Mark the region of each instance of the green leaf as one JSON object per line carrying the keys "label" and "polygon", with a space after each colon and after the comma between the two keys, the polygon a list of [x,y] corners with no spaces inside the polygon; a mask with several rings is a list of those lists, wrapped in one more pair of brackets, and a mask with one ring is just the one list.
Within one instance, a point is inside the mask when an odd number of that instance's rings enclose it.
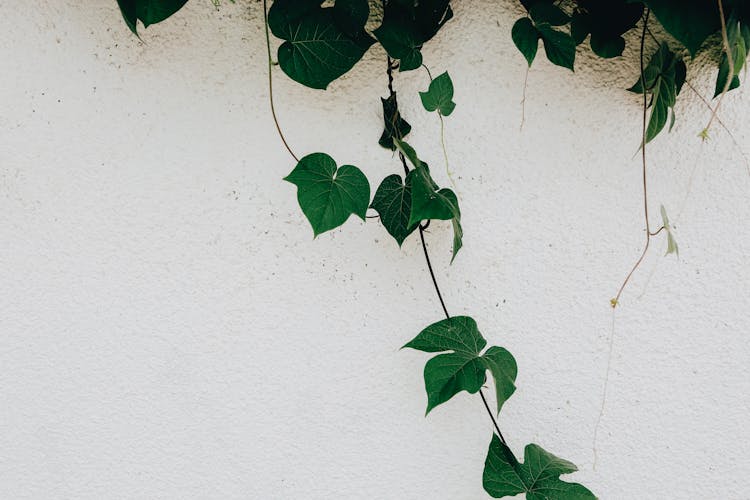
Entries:
{"label": "green leaf", "polygon": [[685,64],[675,53],[671,51],[666,43],[662,43],[658,50],[652,57],[644,70],[644,78],[640,78],[629,90],[638,93],[643,93],[645,87],[645,92],[651,96],[649,107],[651,111],[646,133],[646,142],[651,141],[664,127],[668,121],[671,109],[673,117],[676,98],[685,80]]}
{"label": "green leaf", "polygon": [[399,60],[399,71],[413,70],[421,66],[422,62],[421,49],[424,43],[431,39],[453,15],[448,0],[420,0],[419,2],[411,1],[390,1],[385,3],[382,25],[374,31],[375,36],[385,49],[390,57]]}
{"label": "green leaf", "polygon": [[552,26],[560,26],[566,24],[570,21],[570,17],[557,6],[550,3],[535,3],[529,10],[529,14],[536,24],[542,23],[546,23]]}
{"label": "green leaf", "polygon": [[411,130],[411,125],[401,117],[395,92],[386,99],[381,98],[383,108],[384,124],[384,130],[378,142],[382,147],[392,150],[396,149],[394,142],[394,138],[399,139],[403,139]]}
{"label": "green leaf", "polygon": [[420,92],[420,98],[425,109],[430,112],[437,110],[442,116],[449,116],[455,108],[456,104],[453,100],[454,89],[452,81],[448,73],[446,71],[431,81],[427,92]]}
{"label": "green leaf", "polygon": [[333,9],[333,16],[336,23],[340,29],[350,37],[356,37],[360,34],[368,19],[369,15],[369,5],[368,0],[336,0]]}
{"label": "green leaf", "polygon": [[592,50],[599,56],[603,58],[611,58],[619,56],[623,53],[625,46],[625,39],[621,36],[605,37],[592,33],[590,42]]}
{"label": "green leaf", "polygon": [[422,63],[422,59],[421,50],[422,44],[407,24],[397,20],[385,22],[373,32],[376,37],[391,58],[400,60],[399,71],[406,71],[416,69],[420,67]]}
{"label": "green leaf", "polygon": [[530,67],[537,53],[540,34],[529,18],[525,17],[517,20],[512,29],[511,35],[513,42],[526,59]]}
{"label": "green leaf", "polygon": [[[727,90],[731,90],[740,86],[739,75],[746,62],[748,49],[743,31],[750,33],[750,30],[742,29],[737,19],[732,15],[727,23],[727,37],[731,51],[734,68],[732,75],[732,79]],[[714,97],[716,97],[722,93],[730,73],[727,55],[723,49],[720,62]]]}
{"label": "green leaf", "polygon": [[605,2],[598,0],[577,0],[577,12],[573,15],[571,23],[571,34],[576,44],[582,43],[588,34],[591,34],[591,48],[599,57],[610,58],[621,55],[625,46],[625,41],[622,35],[634,27],[641,17],[643,10],[642,3],[630,3],[625,0],[609,0]]}
{"label": "green leaf", "polygon": [[498,347],[490,347],[483,356],[479,354],[486,345],[486,341],[478,330],[476,323],[472,318],[465,316],[457,316],[437,322],[427,327],[411,341],[404,346],[430,353],[449,351],[453,352],[436,356],[427,362],[424,373],[425,385],[428,396],[427,413],[440,404],[447,401],[459,392],[465,390],[470,393],[476,393],[486,381],[486,370],[490,370],[495,380],[499,412],[502,405],[513,393],[515,389],[514,383],[517,370],[515,360],[506,350]]}
{"label": "green leaf", "polygon": [[493,346],[486,351],[482,358],[483,362],[492,375],[495,383],[497,406],[497,413],[500,413],[503,403],[508,400],[515,391],[515,381],[517,374],[517,365],[515,360],[511,353],[504,348]]}
{"label": "green leaf", "polygon": [[665,207],[661,205],[660,209],[663,225],[667,233],[667,249],[665,255],[670,255],[668,254],[675,253],[679,258],[679,249],[675,238],[674,237],[672,230],[666,211]]}
{"label": "green leaf", "polygon": [[708,0],[643,0],[645,4],[650,7],[654,15],[665,29],[669,33],[686,47],[693,57],[696,54],[707,37],[720,29],[720,19],[717,2]]}
{"label": "green leaf", "polygon": [[406,237],[417,228],[417,224],[408,225],[411,206],[411,185],[412,171],[406,176],[405,183],[397,173],[386,177],[381,183],[374,196],[371,207],[378,212],[381,222],[388,232],[397,242],[400,247]]}
{"label": "green leaf", "polygon": [[348,34],[351,30],[351,17],[345,24],[346,31],[340,27],[342,9],[314,7],[317,2],[294,0],[276,0],[269,10],[268,21],[269,27],[275,36],[286,41],[278,48],[278,61],[281,68],[290,78],[308,87],[319,89],[324,89],[334,80],[346,73],[359,61],[374,41],[364,30],[364,23],[359,27],[359,31],[353,35]]}
{"label": "green leaf", "polygon": [[463,233],[460,221],[461,216],[457,197],[453,191],[446,188],[440,189],[430,175],[428,165],[420,160],[412,147],[404,141],[394,139],[394,143],[399,151],[405,156],[414,167],[412,182],[412,202],[408,225],[410,226],[424,220],[436,219],[441,220],[451,220],[454,232],[452,262],[462,246],[462,239]]}
{"label": "green leaf", "polygon": [[554,29],[547,24],[538,24],[536,27],[540,35],[544,45],[546,55],[549,61],[556,65],[564,67],[573,70],[576,49],[576,45],[573,39],[570,35]]}
{"label": "green leaf", "polygon": [[574,464],[553,455],[535,444],[526,445],[524,455],[524,464],[519,463],[511,451],[494,433],[485,463],[483,479],[484,488],[494,499],[526,493],[526,500],[596,500],[596,496],[581,484],[571,483],[560,480],[559,475],[572,473],[578,470]]}
{"label": "green leaf", "polygon": [[132,32],[137,35],[137,20],[141,20],[146,28],[150,25],[158,23],[166,19],[183,7],[187,0],[118,0],[118,4],[124,19],[126,23]]}
{"label": "green leaf", "polygon": [[352,213],[364,220],[369,203],[370,189],[366,176],[356,166],[344,165],[337,169],[335,161],[326,153],[313,153],[302,158],[291,173],[284,179],[298,186],[297,196],[300,207],[312,226],[315,236],[342,225]]}

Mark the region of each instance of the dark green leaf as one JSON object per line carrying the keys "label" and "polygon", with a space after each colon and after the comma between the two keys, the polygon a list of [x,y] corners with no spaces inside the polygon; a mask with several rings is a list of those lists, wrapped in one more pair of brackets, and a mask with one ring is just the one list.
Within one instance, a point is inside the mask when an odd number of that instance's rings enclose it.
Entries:
{"label": "dark green leaf", "polygon": [[403,139],[411,130],[411,125],[401,117],[398,106],[395,92],[386,99],[381,98],[383,107],[384,125],[384,130],[378,142],[383,147],[391,150],[395,150],[394,138],[399,139]]}
{"label": "dark green leaf", "polygon": [[676,98],[685,80],[685,64],[675,53],[671,51],[666,43],[662,43],[658,50],[652,57],[644,70],[644,78],[639,79],[629,90],[638,93],[643,93],[644,89],[643,81],[645,80],[645,92],[651,96],[649,106],[651,111],[646,136],[646,142],[651,141],[664,127],[669,119],[671,110],[674,118],[674,106],[676,102]]}
{"label": "dark green leaf", "polygon": [[580,45],[591,32],[591,16],[576,11],[571,18],[571,35],[576,45]]}
{"label": "dark green leaf", "polygon": [[413,171],[406,176],[405,183],[397,173],[386,177],[381,183],[374,196],[371,207],[378,212],[381,222],[386,229],[396,240],[400,247],[408,235],[416,229],[418,224],[408,225],[411,206],[411,181]]}
{"label": "dark green leaf", "polygon": [[187,0],[118,0],[118,4],[122,13],[124,20],[133,33],[137,35],[137,20],[141,20],[146,28],[150,25],[158,23],[166,19],[183,7]]}
{"label": "dark green leaf", "polygon": [[456,105],[453,99],[454,90],[452,81],[448,73],[444,72],[430,82],[429,88],[427,92],[419,92],[424,108],[428,111],[432,112],[437,110],[442,116],[449,116],[455,108]]}
{"label": "dark green leaf", "polygon": [[526,445],[524,455],[524,464],[519,463],[511,451],[497,436],[493,435],[486,460],[483,478],[483,484],[486,491],[495,498],[500,498],[525,493],[527,500],[596,500],[596,496],[581,484],[571,483],[560,480],[559,476],[577,471],[577,467],[570,462],[556,457],[535,444]]}
{"label": "dark green leaf", "polygon": [[457,198],[453,191],[446,188],[440,189],[430,175],[428,165],[421,161],[412,147],[406,142],[394,139],[394,143],[399,150],[409,161],[414,167],[412,182],[412,205],[408,224],[410,226],[424,220],[436,219],[441,220],[452,220],[454,232],[452,262],[455,258],[458,251],[462,246],[462,238],[463,234],[460,222],[461,216]]}
{"label": "dark green leaf", "polygon": [[486,346],[486,341],[481,334],[474,319],[467,316],[456,316],[432,324],[423,330],[412,340],[402,347],[409,348],[431,353],[451,350],[462,353],[478,355],[481,350]]}
{"label": "dark green leaf", "polygon": [[454,351],[450,353],[438,355],[427,362],[424,373],[425,385],[428,396],[427,414],[436,406],[447,401],[460,391],[465,390],[470,393],[476,393],[486,381],[486,370],[489,369],[495,381],[499,412],[502,405],[513,393],[515,389],[514,383],[517,370],[515,361],[510,353],[499,347],[490,347],[483,356],[479,354],[486,344],[472,317],[459,316],[440,321],[427,327],[411,341],[404,346],[426,352],[435,352]]}
{"label": "dark green leaf", "polygon": [[529,66],[531,65],[536,55],[538,48],[538,43],[540,36],[538,31],[529,18],[525,17],[517,20],[512,29],[511,33],[513,41],[516,46],[526,59]]}
{"label": "dark green leaf", "polygon": [[390,57],[400,61],[399,67],[400,71],[406,71],[415,69],[421,66],[422,62],[421,48],[422,44],[408,25],[398,20],[385,22],[373,32]]}
{"label": "dark green leaf", "polygon": [[691,55],[695,55],[707,37],[720,29],[720,19],[717,2],[708,0],[644,0],[645,4],[650,8],[658,20],[667,31],[690,51]]}
{"label": "dark green leaf", "polygon": [[369,5],[368,0],[336,0],[333,9],[333,16],[339,28],[348,36],[356,38],[360,34],[368,19],[369,15]]}
{"label": "dark green leaf", "polygon": [[546,24],[538,24],[537,28],[542,39],[548,60],[554,64],[560,66],[573,70],[576,50],[576,45],[573,39],[570,35],[554,29]]}
{"label": "dark green leaf", "polygon": [[286,41],[278,48],[278,61],[281,68],[289,77],[302,84],[312,88],[325,89],[328,84],[348,71],[359,61],[374,41],[364,30],[364,25],[360,26],[360,31],[353,36],[349,35],[339,27],[334,14],[335,8],[312,7],[315,2],[300,2],[299,8],[290,0],[283,1],[277,0],[272,5],[269,11],[269,27],[275,36]]}
{"label": "dark green leaf", "polygon": [[352,213],[364,220],[369,203],[370,189],[366,176],[356,166],[344,165],[337,169],[335,161],[326,153],[313,153],[302,158],[293,171],[284,179],[298,186],[297,196],[300,207],[312,226],[315,236],[342,225]]}
{"label": "dark green leaf", "polygon": [[[750,34],[750,30],[741,28],[737,19],[733,15],[727,22],[727,36],[734,66],[731,82],[727,90],[731,90],[740,86],[739,75],[746,62],[748,49],[744,34]],[[722,93],[730,73],[727,55],[724,49],[722,53],[716,85],[714,97]]]}
{"label": "dark green leaf", "polygon": [[492,375],[495,383],[497,406],[497,413],[499,413],[504,402],[508,400],[515,391],[515,381],[517,374],[517,365],[513,356],[504,348],[493,346],[488,349],[481,358],[483,362]]}
{"label": "dark green leaf", "polygon": [[557,6],[550,3],[535,3],[529,10],[529,14],[536,24],[546,23],[552,26],[560,26],[566,24],[570,21],[570,17]]}
{"label": "dark green leaf", "polygon": [[592,33],[590,42],[592,50],[599,56],[603,58],[611,58],[619,56],[623,53],[625,46],[625,39],[621,36],[607,37],[603,37],[597,34]]}

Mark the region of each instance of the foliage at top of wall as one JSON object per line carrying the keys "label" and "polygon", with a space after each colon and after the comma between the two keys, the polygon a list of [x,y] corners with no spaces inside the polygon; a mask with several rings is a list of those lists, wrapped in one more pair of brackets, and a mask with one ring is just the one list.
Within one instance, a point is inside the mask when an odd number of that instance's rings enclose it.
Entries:
{"label": "foliage at top of wall", "polygon": [[[597,498],[586,486],[562,480],[559,476],[575,472],[577,467],[534,444],[525,446],[523,463],[519,462],[501,433],[496,416],[516,390],[517,363],[512,354],[500,346],[489,346],[472,317],[450,315],[441,295],[425,241],[425,230],[433,220],[451,222],[453,233],[453,260],[462,246],[461,212],[455,191],[437,185],[426,162],[405,140],[412,126],[401,116],[393,84],[395,70],[409,71],[424,67],[430,80],[429,87],[418,95],[425,111],[436,114],[440,122],[444,161],[450,178],[443,132],[444,120],[455,110],[453,83],[447,71],[434,78],[423,61],[422,48],[455,16],[449,0],[381,0],[382,9],[372,9],[369,0],[275,0],[269,10],[263,0],[268,58],[270,107],[280,136],[296,165],[285,179],[297,188],[297,200],[315,236],[343,225],[353,214],[363,220],[376,217],[399,246],[413,233],[418,231],[428,270],[445,318],[429,325],[404,347],[437,354],[426,362],[423,374],[427,398],[427,414],[463,391],[480,395],[494,428],[485,463],[482,480],[485,491],[495,498],[525,494],[528,500],[589,500]],[[643,95],[643,142],[642,146],[646,241],[642,255],[611,303],[616,306],[624,287],[646,253],[650,239],[664,229],[668,239],[668,253],[678,252],[665,209],[661,209],[663,226],[654,232],[650,231],[646,190],[646,143],[675,121],[674,106],[687,77],[688,63],[700,52],[722,47],[716,83],[716,96],[736,88],[750,48],[750,2],[743,0],[519,0],[526,14],[515,22],[509,36],[529,65],[536,59],[540,42],[550,63],[574,70],[577,47],[587,42],[594,54],[609,59],[621,56],[626,46],[625,34],[641,23],[640,42],[641,68],[630,91]],[[398,157],[404,176],[393,173],[382,180],[371,199],[370,181],[355,165],[338,165],[330,155],[318,152],[298,158],[286,140],[274,112],[272,84],[273,67],[269,31],[282,41],[275,60],[286,75],[309,88],[322,89],[352,69],[374,44],[379,43],[387,54],[387,98],[381,98],[384,128],[378,143]],[[117,0],[125,21],[136,36],[139,20],[146,26],[162,21],[180,9],[188,0]],[[648,29],[651,14],[681,47],[670,40],[660,40]],[[496,412],[492,411],[482,389],[490,377],[495,387]],[[644,41],[648,34],[658,45],[647,64],[644,59]],[[378,216],[366,215],[371,208]]]}

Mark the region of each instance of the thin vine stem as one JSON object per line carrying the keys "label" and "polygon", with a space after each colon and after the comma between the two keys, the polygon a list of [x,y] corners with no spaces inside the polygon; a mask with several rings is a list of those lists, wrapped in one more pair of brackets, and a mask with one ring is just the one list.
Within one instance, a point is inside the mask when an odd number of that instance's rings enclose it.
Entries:
{"label": "thin vine stem", "polygon": [[[428,270],[433,286],[446,319],[451,318],[441,292],[431,261],[424,234],[429,222],[429,220],[424,226],[420,224],[418,227],[421,244]],[[507,446],[507,443],[501,431],[498,423],[487,401],[487,399],[481,387],[479,393],[488,415],[499,438],[503,444]],[[393,65],[389,56],[388,59],[387,69],[388,83],[388,89],[391,97],[395,95],[392,72]],[[409,170],[406,160],[403,154],[399,151],[399,157],[406,174],[408,174]],[[432,78],[428,68],[423,65],[427,71],[430,78]]]}
{"label": "thin vine stem", "polygon": [[299,159],[292,150],[287,141],[280,126],[275,109],[273,93],[273,78],[272,74],[273,64],[271,53],[271,48],[268,21],[268,17],[267,0],[263,0],[264,23],[268,64],[268,79],[269,101],[272,117],[279,136],[285,147],[295,161],[299,162]]}
{"label": "thin vine stem", "polygon": [[648,102],[646,90],[644,54],[645,48],[645,40],[648,28],[648,22],[651,10],[647,8],[644,15],[644,24],[640,41],[640,66],[641,84],[643,96],[642,129],[642,142],[641,146],[644,213],[646,232],[646,239],[643,251],[633,267],[627,275],[616,295],[611,301],[613,309],[618,305],[621,294],[634,273],[641,264],[645,257],[649,247],[652,234],[650,228],[648,205],[647,176],[646,146],[647,138],[647,114]]}

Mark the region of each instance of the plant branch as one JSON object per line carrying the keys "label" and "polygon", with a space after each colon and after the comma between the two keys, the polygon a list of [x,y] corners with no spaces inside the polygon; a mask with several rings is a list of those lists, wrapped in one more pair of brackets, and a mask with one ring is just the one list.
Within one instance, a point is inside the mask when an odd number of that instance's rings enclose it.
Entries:
{"label": "plant branch", "polygon": [[[448,311],[436,278],[431,261],[424,235],[425,231],[429,224],[429,220],[425,225],[419,224],[418,227],[421,244],[431,280],[442,309],[445,315],[446,319],[450,319],[451,317]],[[496,418],[488,404],[485,394],[480,387],[479,392],[488,415],[501,442],[507,446],[506,441],[500,429]],[[393,65],[389,56],[387,62],[388,89],[391,97],[395,95],[393,87]],[[399,157],[406,174],[408,175],[409,169],[403,154],[399,151]],[[425,65],[425,68],[429,74],[429,70]]]}
{"label": "plant branch", "polygon": [[268,17],[267,0],[263,0],[264,21],[266,44],[268,63],[268,77],[269,99],[270,107],[273,120],[279,136],[287,150],[294,159],[299,163],[299,159],[295,154],[290,147],[283,133],[278,120],[275,109],[273,93],[273,80],[272,73],[273,63],[271,54],[271,50],[268,21]]}
{"label": "plant branch", "polygon": [[650,244],[651,233],[649,219],[648,206],[647,183],[646,141],[647,137],[647,115],[648,101],[645,86],[645,71],[644,56],[645,40],[648,28],[648,22],[651,10],[647,7],[644,17],[644,24],[640,42],[640,68],[641,82],[643,94],[642,131],[642,143],[641,147],[642,157],[642,177],[643,189],[644,215],[646,230],[646,239],[643,251],[633,267],[628,274],[619,289],[615,297],[610,301],[613,308],[618,305],[620,297],[625,287],[634,273],[639,267],[646,255]]}

